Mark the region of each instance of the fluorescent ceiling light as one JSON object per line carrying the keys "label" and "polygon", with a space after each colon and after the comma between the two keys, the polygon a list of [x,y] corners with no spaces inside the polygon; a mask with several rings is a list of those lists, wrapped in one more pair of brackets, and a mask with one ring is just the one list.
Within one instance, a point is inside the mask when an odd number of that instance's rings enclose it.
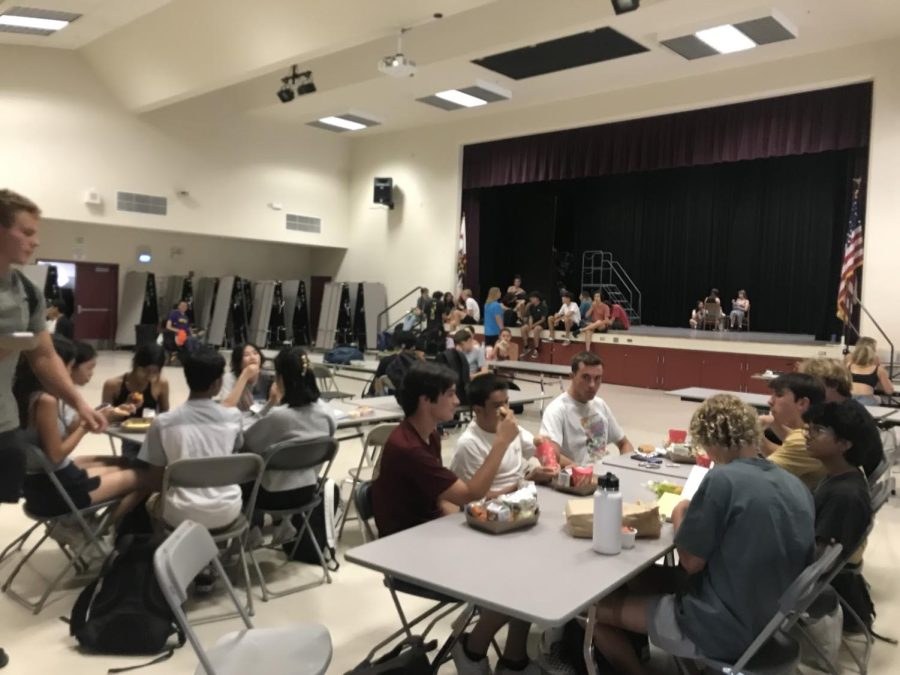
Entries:
{"label": "fluorescent ceiling light", "polygon": [[438,92],[435,95],[436,97],[467,108],[482,106],[487,104],[487,101],[455,89]]}
{"label": "fluorescent ceiling light", "polygon": [[752,40],[732,25],[728,24],[696,32],[695,36],[700,40],[722,54],[737,52],[753,48],[757,46]]}
{"label": "fluorescent ceiling light", "polygon": [[335,116],[328,116],[318,119],[320,123],[352,131],[364,129],[367,128],[365,124]]}
{"label": "fluorescent ceiling light", "polygon": [[67,26],[71,22],[63,20],[49,19],[5,14],[0,16],[0,25],[10,26],[20,28],[26,28],[49,31],[58,31]]}

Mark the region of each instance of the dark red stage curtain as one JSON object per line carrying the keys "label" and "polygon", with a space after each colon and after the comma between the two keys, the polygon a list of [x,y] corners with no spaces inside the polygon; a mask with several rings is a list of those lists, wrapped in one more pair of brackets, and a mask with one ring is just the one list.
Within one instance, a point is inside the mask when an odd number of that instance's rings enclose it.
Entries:
{"label": "dark red stage curtain", "polygon": [[869,143],[872,90],[871,82],[705,109],[464,146],[463,189],[469,189],[582,178],[824,152],[866,147]]}

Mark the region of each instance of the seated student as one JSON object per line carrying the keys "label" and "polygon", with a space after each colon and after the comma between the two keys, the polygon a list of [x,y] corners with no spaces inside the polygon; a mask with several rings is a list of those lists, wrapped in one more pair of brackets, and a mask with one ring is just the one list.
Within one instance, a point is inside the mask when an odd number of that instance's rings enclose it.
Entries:
{"label": "seated student", "polygon": [[465,310],[465,316],[461,319],[461,323],[471,325],[477,324],[481,322],[481,314],[479,306],[477,302],[472,296],[472,291],[469,289],[464,289],[461,298],[464,304]]}
{"label": "seated student", "polygon": [[[335,436],[336,422],[332,409],[320,399],[320,393],[306,352],[300,346],[281,350],[275,360],[276,379],[269,402],[257,421],[245,431],[243,450],[265,456],[274,445],[289,441],[304,441]],[[269,470],[263,474],[256,503],[262,508],[275,509],[288,509],[308,502],[315,492],[318,478],[317,468],[297,472]]]}
{"label": "seated student", "polygon": [[[85,508],[91,504],[122,497],[113,514],[113,520],[117,521],[145,497],[151,485],[147,471],[126,467],[123,459],[112,456],[71,456],[88,431],[77,415],[69,425],[64,419],[62,401],[46,391],[34,372],[27,358],[21,357],[16,369],[13,392],[18,408],[20,425],[25,431],[25,439],[44,453],[54,467],[54,473],[77,508]],[[26,475],[23,489],[27,508],[36,515],[49,516],[67,513],[69,509],[44,471],[43,465],[29,452],[26,456]],[[72,366],[75,356],[75,347],[71,341],[61,336],[53,335],[53,342],[57,353],[68,369]],[[70,531],[54,534],[54,538],[70,536],[76,538],[81,536],[81,528],[75,523],[73,527],[58,526]],[[66,543],[73,543],[73,539],[65,539]]]}
{"label": "seated student", "polygon": [[575,355],[571,363],[572,376],[567,391],[561,394],[546,407],[542,418],[540,435],[554,443],[558,452],[579,465],[585,465],[605,454],[607,445],[612,442],[618,446],[620,454],[629,455],[634,452],[634,448],[617,422],[607,403],[597,395],[602,382],[603,362],[595,353],[585,351]]}
{"label": "seated student", "polygon": [[113,406],[134,405],[133,417],[144,417],[144,410],[151,410],[158,414],[169,410],[169,383],[161,372],[165,359],[165,354],[162,348],[154,344],[147,344],[138,348],[132,359],[132,369],[128,373],[108,379],[104,383],[102,391],[102,402]]}
{"label": "seated student", "polygon": [[74,325],[70,318],[64,313],[62,302],[57,299],[48,303],[46,312],[47,326],[48,333],[57,334],[74,341]]}
{"label": "seated student", "polygon": [[878,405],[879,399],[875,394],[876,388],[888,394],[894,394],[894,388],[886,369],[881,364],[877,352],[875,339],[866,337],[861,337],[847,359],[847,363],[851,373],[853,382],[852,389],[852,394],[854,398],[864,405]]}
{"label": "seated student", "polygon": [[452,333],[458,330],[461,320],[466,316],[464,301],[461,296],[455,299],[453,293],[448,291],[443,295],[441,300],[442,306],[442,313],[443,323],[447,325],[448,331]]}
{"label": "seated student", "polygon": [[563,342],[564,346],[570,344],[573,328],[577,330],[581,320],[581,314],[577,304],[572,299],[571,292],[563,290],[561,294],[561,298],[562,304],[559,311],[550,319],[549,324],[551,336],[551,340],[555,340],[555,330],[564,329],[565,333]]}
{"label": "seated student", "polygon": [[742,289],[738,291],[738,297],[732,300],[732,310],[729,316],[730,329],[737,330],[742,327],[745,315],[749,312],[750,306],[746,291]]}
{"label": "seated student", "polygon": [[431,302],[429,291],[426,287],[420,287],[420,297],[417,299],[416,304],[404,318],[402,324],[402,331],[408,332],[414,329],[424,318],[427,307]]}
{"label": "seated student", "polygon": [[[539,350],[541,335],[543,330],[547,328],[548,314],[548,310],[539,293],[533,292],[528,296],[527,315],[527,322],[522,329],[523,340],[526,350],[522,357],[530,355],[533,358],[537,358]],[[528,340],[530,336],[532,343],[532,347],[528,349]]]}
{"label": "seated student", "polygon": [[485,358],[489,361],[504,361],[509,360],[514,361],[518,360],[519,352],[518,345],[512,341],[512,333],[509,328],[505,328],[500,331],[499,338],[493,348],[489,348],[485,350]]}
{"label": "seated student", "polygon": [[456,376],[455,385],[463,401],[466,402],[465,393],[471,378],[471,370],[468,355],[476,346],[476,341],[470,332],[464,328],[453,334],[454,347],[438,354],[435,360],[437,363],[448,367]]}
{"label": "seated student", "polygon": [[518,309],[520,302],[515,295],[511,293],[507,293],[501,300],[501,304],[503,308],[502,322],[505,328],[517,327],[522,323]]}
{"label": "seated student", "polygon": [[703,318],[705,313],[703,301],[698,301],[692,312],[689,323],[691,329],[697,329],[698,327],[702,327]]}
{"label": "seated student", "polygon": [[812,406],[824,402],[825,392],[822,383],[812,376],[800,373],[789,373],[781,375],[768,384],[773,393],[769,400],[770,412],[773,422],[772,430],[783,440],[780,446],[764,441],[763,450],[770,460],[801,479],[810,491],[814,490],[825,474],[824,466],[818,460],[808,454],[803,419],[803,414]]}
{"label": "seated student", "polygon": [[265,359],[259,347],[249,342],[235,347],[232,351],[230,361],[230,372],[224,376],[222,386],[217,398],[224,407],[236,407],[242,412],[249,412],[255,402],[260,403],[267,400],[271,383],[270,379],[261,375]]}
{"label": "seated student", "polygon": [[[442,464],[438,425],[452,420],[458,403],[455,374],[443,367],[432,363],[415,364],[408,373],[398,395],[406,417],[390,435],[383,449],[379,474],[372,487],[372,503],[374,516],[380,537],[388,536],[449,514],[458,513],[460,507],[487,494],[510,444],[518,437],[519,429],[514,416],[509,414],[498,424],[494,443],[481,465],[468,480],[462,480]],[[502,626],[509,623],[508,637],[497,673],[519,672],[537,675],[541,670],[528,660],[526,647],[529,624],[505,616],[490,610],[482,610],[478,622],[471,633],[463,636],[453,648],[453,658],[459,673],[490,674],[486,653],[492,639]]]}
{"label": "seated student", "polygon": [[[721,300],[719,296],[719,292],[717,288],[712,288],[709,294],[704,301],[704,317],[708,316],[715,319],[715,327],[718,331],[722,327],[722,323],[724,320],[724,314],[721,308]],[[705,306],[710,305],[708,309]],[[713,303],[716,307],[712,307]]]}
{"label": "seated student", "polygon": [[[504,378],[491,373],[474,379],[469,385],[467,395],[475,417],[457,441],[455,452],[449,468],[461,479],[468,482],[483,463],[497,441],[497,429],[503,417],[509,410],[508,381]],[[490,497],[517,490],[520,479],[524,479],[546,484],[558,473],[558,469],[544,468],[533,458],[536,446],[545,440],[520,427],[518,434],[509,444],[489,490]]]}
{"label": "seated student", "polygon": [[590,292],[586,290],[581,290],[579,298],[579,310],[582,318],[581,323],[582,327],[588,323],[588,318],[592,305],[592,297]]}
{"label": "seated student", "polygon": [[516,296],[520,294],[525,294],[525,292],[521,285],[522,281],[521,275],[516,274],[513,279],[512,283],[507,289],[507,293],[510,293]]}
{"label": "seated student", "polygon": [[[156,490],[161,488],[164,470],[167,465],[180,459],[213,457],[231,454],[243,445],[241,412],[235,408],[226,408],[212,400],[220,390],[225,367],[225,359],[211,347],[203,347],[184,356],[184,373],[190,393],[187,401],[176,409],[159,415],[149,429],[137,457],[151,466]],[[153,510],[169,527],[174,528],[185,520],[193,520],[210,529],[224,528],[238,518],[242,509],[242,493],[239,485],[220,487],[194,488],[175,488],[160,497]]]}
{"label": "seated student", "polygon": [[836,359],[817,358],[803,361],[799,367],[799,372],[814,376],[823,382],[825,390],[825,401],[840,403],[862,414],[853,416],[862,427],[853,444],[855,457],[860,459],[862,468],[867,477],[872,475],[885,459],[882,439],[874,417],[863,406],[851,396],[851,374],[845,365]]}
{"label": "seated student", "polygon": [[613,323],[609,306],[603,302],[601,293],[598,290],[593,297],[593,302],[589,305],[589,309],[585,315],[585,320],[582,330],[585,340],[585,349],[589,351],[594,332],[598,332],[602,333],[607,332]]}
{"label": "seated student", "polygon": [[734,662],[745,650],[776,612],[780,596],[814,557],[814,499],[796,478],[758,455],[760,435],[754,410],[731,395],[717,395],[706,400],[695,412],[690,425],[691,436],[715,462],[691,501],[683,500],[671,515],[680,568],[654,567],[598,604],[594,642],[617,674],[636,675],[645,672],[623,630],[647,634],[653,644],[670,654],[689,659],[698,655]]}
{"label": "seated student", "polygon": [[[827,474],[814,493],[816,515],[815,526],[817,546],[823,547],[832,542],[840,543],[843,548],[841,556],[848,560],[848,565],[832,580],[832,585],[864,621],[870,620],[873,613],[871,599],[861,572],[862,555],[865,547],[864,536],[873,518],[868,484],[859,469],[863,457],[856,446],[861,437],[864,418],[871,417],[866,411],[843,403],[830,402],[812,407],[803,417],[807,424],[808,452],[825,466]],[[852,627],[853,621],[848,620],[847,625]]]}

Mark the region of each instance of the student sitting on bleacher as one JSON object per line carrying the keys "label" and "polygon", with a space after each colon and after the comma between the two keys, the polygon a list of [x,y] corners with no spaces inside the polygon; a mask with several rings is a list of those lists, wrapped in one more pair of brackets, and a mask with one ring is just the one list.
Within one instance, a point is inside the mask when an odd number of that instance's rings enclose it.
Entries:
{"label": "student sitting on bleacher", "polygon": [[[224,358],[212,348],[204,347],[184,355],[183,364],[185,378],[190,391],[188,400],[176,409],[158,416],[148,431],[138,455],[139,459],[151,465],[157,491],[161,488],[164,470],[167,465],[180,459],[211,457],[231,454],[243,445],[241,412],[235,408],[227,408],[213,401],[221,387],[225,364]],[[196,488],[173,488],[167,495],[161,495],[152,509],[170,527],[176,527],[185,520],[193,520],[210,529],[224,528],[238,518],[242,509],[242,494],[239,485],[218,487]]]}
{"label": "student sitting on bleacher", "polygon": [[[449,468],[462,480],[469,481],[483,464],[498,440],[497,431],[502,419],[501,412],[509,409],[508,383],[506,379],[491,373],[475,379],[468,385],[468,398],[474,413],[474,418],[457,441],[455,453]],[[519,427],[517,436],[507,444],[507,449],[487,495],[491,497],[516,490],[521,479],[547,483],[558,473],[558,469],[543,468],[534,458],[535,447],[544,440]]]}
{"label": "student sitting on bleacher", "polygon": [[[864,417],[870,417],[867,412],[839,403],[831,403],[814,406],[803,416],[807,424],[808,452],[825,466],[827,475],[814,492],[816,520],[815,525],[817,545],[823,547],[833,542],[839,543],[843,546],[842,555],[848,559],[848,566],[833,580],[832,585],[870,627],[873,608],[861,571],[865,534],[872,521],[872,511],[869,486],[859,467],[863,457],[857,446],[864,428]],[[847,618],[846,624],[851,628],[854,623]]]}
{"label": "student sitting on bleacher", "polygon": [[216,398],[224,407],[235,407],[244,412],[250,411],[255,402],[260,404],[266,401],[268,397],[271,378],[267,378],[262,375],[262,369],[265,359],[260,348],[250,342],[235,347],[232,351],[230,361],[230,372],[224,375],[221,389]]}
{"label": "student sitting on bleacher", "polygon": [[[275,359],[276,379],[269,402],[258,420],[244,433],[244,451],[264,455],[277,444],[333,437],[336,430],[336,421],[332,409],[319,398],[320,393],[306,353],[300,346],[281,351]],[[309,501],[315,493],[318,477],[318,468],[295,472],[270,470],[263,473],[256,502],[261,508],[277,510],[294,508]]]}
{"label": "student sitting on bleacher", "polygon": [[[461,479],[442,464],[440,439],[437,426],[453,419],[458,403],[455,374],[433,362],[413,365],[404,380],[398,396],[406,417],[390,435],[383,449],[379,474],[372,487],[373,512],[380,537],[388,536],[449,514],[458,513],[460,507],[487,494],[510,445],[520,434],[514,415],[509,412],[497,426],[494,443],[481,465],[468,480]],[[453,659],[460,675],[490,675],[491,670],[485,655],[494,635],[508,622],[509,630],[500,664],[495,672],[499,674],[517,672],[533,675],[541,673],[537,665],[529,662],[526,649],[529,624],[482,608],[478,622],[471,633],[463,635],[453,649]]]}
{"label": "student sitting on bleacher", "polygon": [[817,378],[801,373],[787,373],[768,383],[773,392],[769,402],[771,417],[773,421],[771,428],[774,433],[782,439],[781,445],[776,445],[768,441],[764,441],[764,452],[770,460],[801,479],[810,491],[814,490],[825,474],[825,470],[821,463],[807,452],[803,415],[812,406],[824,402],[825,392],[823,385]]}
{"label": "student sitting on bleacher", "polygon": [[799,367],[799,371],[818,378],[824,383],[826,401],[840,403],[862,414],[852,416],[863,426],[854,442],[854,455],[858,457],[866,476],[872,476],[881,463],[885,460],[882,438],[876,423],[875,417],[868,413],[865,407],[851,396],[852,379],[849,369],[840,360],[824,358],[804,360]]}
{"label": "student sitting on bleacher", "polygon": [[701,655],[734,663],[776,613],[780,596],[814,557],[814,500],[797,478],[759,456],[760,432],[754,410],[731,395],[717,395],[706,400],[695,412],[690,425],[691,437],[715,462],[691,501],[683,500],[672,514],[679,568],[652,567],[625,588],[601,600],[598,606],[594,642],[617,674],[636,675],[645,672],[625,631],[648,634],[651,642],[668,653],[688,659]]}
{"label": "student sitting on bleacher", "polygon": [[[114,513],[113,520],[118,520],[138,503],[150,489],[150,477],[146,471],[128,467],[123,458],[112,456],[71,456],[88,431],[76,415],[67,422],[62,401],[46,391],[33,370],[28,359],[22,355],[16,368],[13,392],[18,406],[19,420],[26,441],[43,452],[54,467],[55,475],[77,508],[82,509],[92,504],[115,498],[122,498]],[[68,507],[44,470],[42,463],[29,452],[26,456],[26,473],[23,490],[28,510],[40,516],[60,515],[69,512]],[[52,340],[57,353],[67,368],[71,368],[75,358],[75,348],[71,340],[55,334]],[[64,543],[73,543],[82,534],[77,522],[68,528],[64,522],[53,528],[53,537]]]}

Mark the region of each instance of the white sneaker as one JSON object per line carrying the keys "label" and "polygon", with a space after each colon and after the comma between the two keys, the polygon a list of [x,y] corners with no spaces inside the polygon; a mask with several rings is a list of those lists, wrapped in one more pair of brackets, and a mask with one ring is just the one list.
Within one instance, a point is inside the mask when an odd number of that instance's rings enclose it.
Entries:
{"label": "white sneaker", "polygon": [[297,535],[298,531],[293,525],[289,517],[284,517],[278,524],[273,531],[271,545],[280,545],[287,542],[293,541]]}
{"label": "white sneaker", "polygon": [[562,345],[565,346],[569,346],[571,343],[572,342],[568,339],[564,339],[562,342]]}
{"label": "white sneaker", "polygon": [[472,661],[466,654],[461,639],[456,641],[451,651],[452,658],[457,670],[458,675],[491,675],[491,671],[490,666],[486,657],[478,661]]}

